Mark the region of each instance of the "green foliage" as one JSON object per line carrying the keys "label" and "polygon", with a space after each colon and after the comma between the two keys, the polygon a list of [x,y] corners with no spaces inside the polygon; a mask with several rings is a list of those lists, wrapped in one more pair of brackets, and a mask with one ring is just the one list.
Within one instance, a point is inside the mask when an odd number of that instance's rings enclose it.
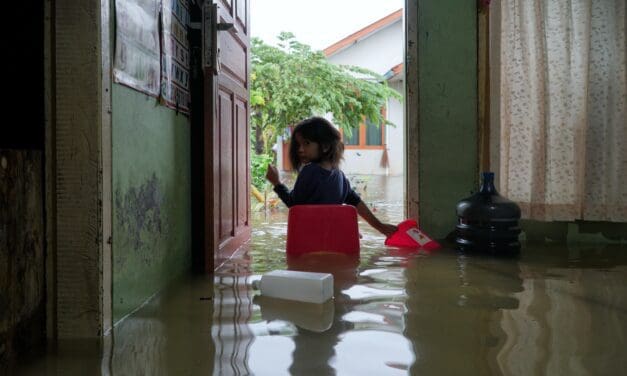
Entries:
{"label": "green foliage", "polygon": [[252,181],[253,185],[259,189],[260,191],[264,191],[264,186],[266,182],[265,174],[268,166],[273,160],[273,155],[251,153],[251,171]]}
{"label": "green foliage", "polygon": [[385,123],[390,124],[381,114],[381,109],[389,98],[403,99],[401,95],[387,85],[387,81],[379,74],[360,67],[335,65],[329,62],[321,51],[312,51],[310,46],[297,42],[292,33],[280,33],[280,47],[271,46],[256,38],[252,39],[251,109],[252,139],[256,140],[256,153],[267,153],[276,141],[276,137],[284,132],[287,127],[313,115],[333,114],[334,122],[348,134],[367,117],[377,124]]}

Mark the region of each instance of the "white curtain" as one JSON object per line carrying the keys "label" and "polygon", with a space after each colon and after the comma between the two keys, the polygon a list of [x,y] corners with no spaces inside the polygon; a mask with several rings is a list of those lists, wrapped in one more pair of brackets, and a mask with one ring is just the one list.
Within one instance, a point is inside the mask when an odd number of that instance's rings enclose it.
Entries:
{"label": "white curtain", "polygon": [[627,132],[626,101],[627,93],[626,68],[626,0],[500,0],[500,13],[500,189],[502,194],[520,204],[524,218],[544,220],[595,220],[627,222]]}

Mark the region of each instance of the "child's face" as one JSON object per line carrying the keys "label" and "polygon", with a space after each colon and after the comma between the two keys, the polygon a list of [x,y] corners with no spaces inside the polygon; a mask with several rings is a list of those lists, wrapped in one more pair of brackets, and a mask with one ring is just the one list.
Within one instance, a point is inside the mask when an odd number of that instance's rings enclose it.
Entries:
{"label": "child's face", "polygon": [[294,135],[297,145],[298,157],[303,164],[318,160],[320,152],[320,148],[319,144],[313,141],[303,138],[299,132]]}

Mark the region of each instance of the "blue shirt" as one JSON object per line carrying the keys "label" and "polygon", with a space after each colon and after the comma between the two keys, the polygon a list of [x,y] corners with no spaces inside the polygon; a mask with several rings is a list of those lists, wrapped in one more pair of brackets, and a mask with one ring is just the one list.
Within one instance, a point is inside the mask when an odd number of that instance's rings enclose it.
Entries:
{"label": "blue shirt", "polygon": [[335,169],[327,170],[316,163],[309,163],[302,168],[294,185],[294,189],[290,192],[284,184],[279,184],[274,187],[274,191],[278,194],[279,198],[289,207],[294,205],[311,204],[348,204],[353,206],[357,206],[361,200],[358,194],[351,188],[348,180],[340,169]]}

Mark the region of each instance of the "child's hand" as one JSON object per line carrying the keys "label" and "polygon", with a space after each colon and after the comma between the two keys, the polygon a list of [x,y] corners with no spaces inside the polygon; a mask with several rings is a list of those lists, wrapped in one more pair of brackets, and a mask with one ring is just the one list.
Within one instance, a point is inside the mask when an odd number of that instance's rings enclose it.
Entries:
{"label": "child's hand", "polygon": [[280,183],[278,171],[273,165],[268,165],[267,171],[266,174],[266,179],[274,186],[275,186]]}

